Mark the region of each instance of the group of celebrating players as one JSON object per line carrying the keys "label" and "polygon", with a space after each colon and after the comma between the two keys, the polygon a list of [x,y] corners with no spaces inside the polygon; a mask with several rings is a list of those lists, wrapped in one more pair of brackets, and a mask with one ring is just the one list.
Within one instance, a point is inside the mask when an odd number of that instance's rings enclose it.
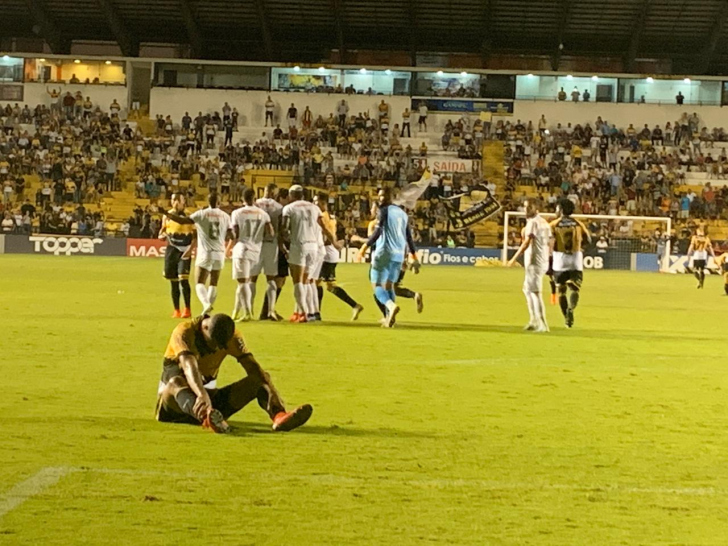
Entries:
{"label": "group of celebrating players", "polygon": [[[197,423],[216,432],[229,432],[227,419],[255,399],[271,418],[274,430],[285,431],[299,427],[309,419],[313,410],[308,404],[287,412],[270,379],[250,353],[234,322],[252,320],[257,279],[261,273],[266,276],[266,297],[260,320],[282,321],[276,310],[276,303],[289,271],[292,278],[295,307],[290,322],[301,323],[321,320],[320,309],[324,282],[328,290],[352,308],[352,320],[357,320],[363,309],[336,281],[336,268],[342,243],[336,239],[336,219],[328,212],[328,195],[316,195],[313,202],[305,201],[303,188],[298,185],[280,191],[272,184],[267,186],[263,197],[255,201],[254,189],[245,190],[244,205],[229,215],[218,207],[218,195],[209,194],[208,207],[186,215],[184,196],[173,194],[171,210],[159,210],[166,216],[159,237],[167,239],[164,272],[172,287],[173,317],[186,318],[191,316],[191,288],[189,282],[192,249],[197,238],[195,291],[203,307],[202,316],[176,327],[166,348],[158,394],[156,416],[159,421]],[[375,220],[369,224],[369,237],[363,242],[358,258],[371,248],[370,280],[374,289],[374,298],[383,315],[379,323],[388,328],[393,327],[400,309],[396,301],[397,296],[415,299],[419,313],[423,307],[422,295],[401,286],[406,266],[419,273],[419,265],[406,211],[392,203],[390,189],[379,191]],[[222,314],[210,315],[217,298],[217,287],[227,254],[233,257],[233,278],[238,282],[232,316]],[[218,390],[216,381],[220,365],[226,356],[233,356],[242,365],[247,375],[239,381]],[[184,308],[180,311],[180,296],[184,297]]]}

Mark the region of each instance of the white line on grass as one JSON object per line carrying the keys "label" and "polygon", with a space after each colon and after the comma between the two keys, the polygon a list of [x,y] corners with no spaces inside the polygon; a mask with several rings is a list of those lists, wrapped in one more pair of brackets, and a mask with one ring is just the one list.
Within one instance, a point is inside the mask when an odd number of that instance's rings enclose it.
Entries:
{"label": "white line on grass", "polygon": [[80,469],[69,467],[45,467],[27,479],[17,484],[6,493],[0,497],[0,518],[23,503],[27,500],[42,493],[47,489],[56,484],[61,478],[70,473],[78,471]]}
{"label": "white line on grass", "polygon": [[[565,484],[501,482],[472,479],[405,479],[389,478],[381,484],[395,484],[410,487],[439,488],[437,489],[472,487],[488,491],[551,491],[555,490],[591,493],[616,493],[658,495],[698,496],[728,496],[728,491],[711,487],[690,487],[636,486],[613,484]],[[164,471],[112,468],[62,467],[44,467],[31,477],[17,484],[0,497],[0,518],[33,497],[39,495],[57,483],[66,475],[79,472],[102,474],[140,476],[161,476],[181,478],[213,478],[224,479],[226,474],[179,473],[171,471]],[[356,485],[371,483],[372,479],[328,474],[291,477],[262,473],[254,473],[245,477],[263,481],[271,481],[302,482],[311,484]]]}

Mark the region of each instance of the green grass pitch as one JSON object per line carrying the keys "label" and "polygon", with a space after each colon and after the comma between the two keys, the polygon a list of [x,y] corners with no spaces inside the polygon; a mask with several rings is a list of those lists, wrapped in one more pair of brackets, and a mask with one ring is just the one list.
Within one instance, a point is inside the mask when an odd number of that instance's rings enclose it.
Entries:
{"label": "green grass pitch", "polygon": [[[692,277],[623,272],[587,272],[574,330],[565,330],[557,307],[547,306],[552,332],[546,336],[521,332],[527,318],[520,270],[432,267],[407,277],[407,285],[425,294],[425,314],[417,315],[412,301],[402,301],[401,323],[391,332],[378,327],[365,265],[340,266],[339,280],[367,308],[358,323],[348,323],[349,308],[327,293],[322,306],[327,323],[307,325],[255,323],[241,325],[247,341],[290,405],[309,402],[316,408],[308,426],[287,434],[272,434],[265,415],[253,405],[231,419],[235,434],[219,437],[197,427],[159,424],[152,419],[163,350],[175,321],[169,318],[168,285],[161,277],[161,260],[0,256],[0,386],[0,544],[132,544],[136,545],[549,544],[726,544],[728,540],[728,437],[725,333],[728,298],[722,297],[722,280],[708,277],[705,290],[697,291]],[[230,313],[234,287],[226,266],[216,309]],[[222,368],[222,383],[242,374],[234,360]],[[292,303],[289,284],[278,309],[288,316]],[[58,471],[57,479],[34,488],[35,478]]]}

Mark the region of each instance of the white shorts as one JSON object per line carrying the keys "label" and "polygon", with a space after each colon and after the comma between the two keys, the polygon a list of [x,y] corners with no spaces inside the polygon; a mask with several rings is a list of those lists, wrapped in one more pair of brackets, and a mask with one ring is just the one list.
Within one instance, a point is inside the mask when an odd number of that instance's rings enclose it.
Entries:
{"label": "white shorts", "polygon": [[261,248],[260,259],[251,272],[253,276],[258,276],[262,272],[267,276],[277,276],[278,272],[278,247],[276,243],[266,243],[264,242]]}
{"label": "white shorts", "polygon": [[568,271],[572,270],[581,271],[583,270],[583,253],[582,251],[571,254],[560,252],[553,252],[553,271]]}
{"label": "white shorts", "polygon": [[236,258],[233,258],[232,263],[233,264],[232,271],[232,278],[235,280],[244,278],[248,278],[255,275],[256,268],[259,269],[260,260],[260,256],[256,259],[250,259],[244,256]]}
{"label": "white shorts", "polygon": [[525,277],[523,286],[523,290],[527,292],[542,292],[542,282],[546,271],[536,266],[531,265],[525,268]]}
{"label": "white shorts", "polygon": [[302,244],[291,243],[288,259],[289,264],[307,268],[311,270],[318,256],[318,245],[315,243],[308,243],[301,245]]}
{"label": "white shorts", "polygon": [[708,255],[707,251],[694,251],[693,254],[692,259],[695,260],[702,260],[707,261]]}
{"label": "white shorts", "polygon": [[318,280],[320,276],[324,260],[326,254],[323,248],[319,247],[313,266],[310,268],[308,276],[310,280],[311,279]]}
{"label": "white shorts", "polygon": [[225,252],[207,252],[198,248],[196,259],[196,267],[209,271],[219,271],[223,269],[225,261]]}

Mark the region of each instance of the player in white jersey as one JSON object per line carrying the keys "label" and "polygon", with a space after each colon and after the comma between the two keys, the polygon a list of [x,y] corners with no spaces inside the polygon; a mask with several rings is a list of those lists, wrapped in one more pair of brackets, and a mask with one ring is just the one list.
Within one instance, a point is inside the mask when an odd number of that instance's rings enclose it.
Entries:
{"label": "player in white jersey", "polygon": [[[192,223],[197,226],[198,242],[196,261],[196,293],[203,306],[202,315],[210,314],[217,296],[217,286],[221,271],[224,267],[225,255],[225,242],[230,233],[231,220],[229,215],[218,208],[218,195],[212,192],[208,197],[208,207],[197,211],[188,217],[184,217],[159,209],[162,214],[181,224],[188,224]],[[209,276],[209,288],[205,285]]]}
{"label": "player in white jersey", "polygon": [[256,201],[255,205],[263,210],[269,215],[274,232],[272,236],[264,234],[259,265],[252,273],[252,286],[254,295],[258,277],[262,271],[265,275],[267,281],[266,298],[265,303],[261,312],[260,320],[270,320],[275,321],[280,320],[275,310],[275,304],[285,277],[278,281],[279,271],[279,254],[277,236],[279,230],[283,206],[276,199],[276,192],[277,188],[275,184],[269,183],[264,190],[264,196]]}
{"label": "player in white jersey", "polygon": [[263,257],[262,252],[264,237],[272,238],[274,232],[269,215],[262,209],[254,205],[255,191],[251,188],[244,191],[243,200],[246,205],[232,212],[232,224],[236,242],[230,241],[228,249],[232,246],[233,269],[232,274],[234,279],[238,281],[232,318],[237,322],[251,321],[255,295],[255,283],[251,281],[253,276],[261,270]]}
{"label": "player in white jersey", "polygon": [[[287,255],[289,265],[294,285],[294,295],[296,306],[290,322],[307,322],[307,316],[314,312],[311,308],[309,291],[313,292],[315,297],[315,285],[308,283],[309,274],[313,269],[319,254],[319,237],[322,233],[325,242],[332,242],[334,237],[323,223],[320,209],[312,203],[303,200],[303,188],[299,185],[295,185],[290,188],[289,192],[292,202],[283,208],[281,229],[279,233],[279,250]],[[287,235],[290,235],[290,250],[285,250],[284,241]]]}
{"label": "player in white jersey", "polygon": [[[313,264],[308,273],[308,277],[306,291],[307,299],[309,306],[309,313],[306,318],[308,322],[321,321],[320,308],[320,300],[316,283],[320,276],[326,253],[326,245],[324,241],[323,230],[318,223],[313,227],[316,231],[316,239],[317,249]],[[318,207],[316,202],[318,197],[314,196],[314,205]],[[320,219],[323,223],[323,214]]]}
{"label": "player in white jersey", "polygon": [[552,235],[549,223],[540,216],[538,202],[534,199],[528,199],[525,204],[527,223],[523,233],[523,242],[507,265],[513,266],[518,258],[525,252],[524,261],[525,278],[523,288],[530,316],[530,320],[525,329],[530,331],[543,332],[549,331],[546,319],[545,308],[542,297],[542,281],[549,267],[550,242]]}

